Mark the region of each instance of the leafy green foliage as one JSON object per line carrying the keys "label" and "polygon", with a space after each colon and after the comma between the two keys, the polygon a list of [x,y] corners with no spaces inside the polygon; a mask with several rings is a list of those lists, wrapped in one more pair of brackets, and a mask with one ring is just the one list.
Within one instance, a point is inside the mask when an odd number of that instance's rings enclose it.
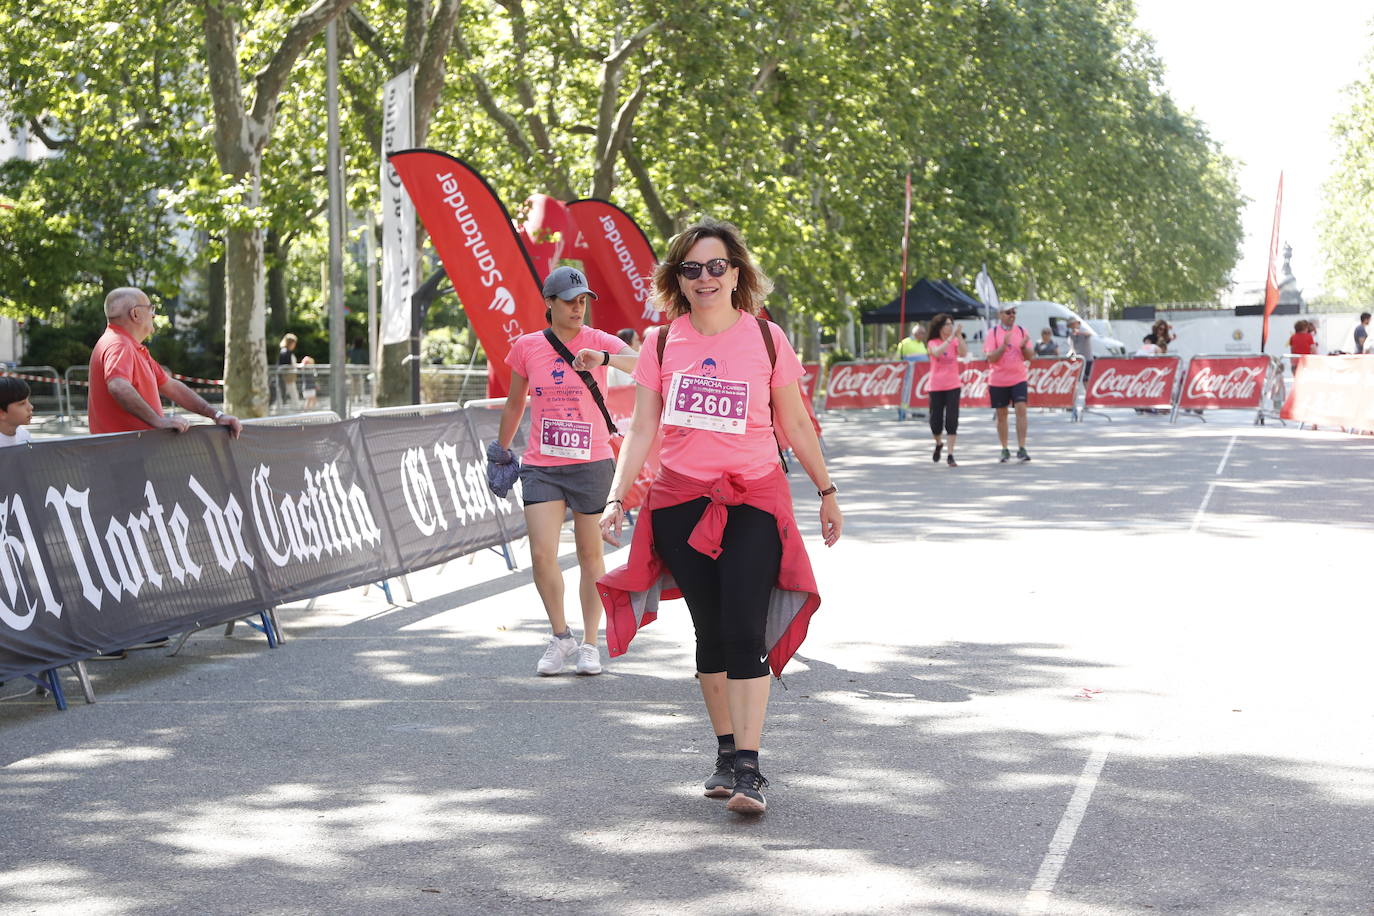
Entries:
{"label": "leafy green foliage", "polygon": [[[1193,116],[1180,111],[1160,86],[1160,65],[1127,0],[736,0],[730,2],[463,0],[445,61],[446,77],[424,142],[473,162],[513,210],[530,192],[606,196],[636,216],[661,252],[670,233],[705,214],[737,222],[778,289],[769,307],[787,323],[814,318],[828,331],[842,326],[855,307],[877,306],[898,293],[903,176],[912,174],[911,275],[947,278],[967,288],[984,262],[1006,295],[1129,303],[1207,298],[1225,283],[1241,239],[1236,171]],[[284,328],[321,323],[319,258],[324,222],[324,51],[318,38],[300,54],[277,106],[259,170],[230,177],[216,155],[200,2],[94,0],[77,7],[61,0],[33,0],[22,13],[0,11],[0,110],[47,128],[61,155],[2,185],[19,209],[0,215],[15,231],[0,248],[0,282],[28,268],[32,284],[5,282],[3,309],[35,315],[91,294],[118,276],[175,289],[195,254],[205,263],[229,232],[270,230],[282,246],[275,263],[286,268]],[[350,208],[376,213],[380,86],[399,69],[422,60],[426,23],[444,4],[419,0],[355,0],[342,31],[343,140]],[[245,80],[265,64],[305,1],[271,0],[244,14],[237,57]],[[1365,89],[1363,115],[1348,124],[1351,149],[1368,158],[1371,97]],[[1344,207],[1350,257],[1368,233],[1367,205]],[[450,297],[431,315],[430,327],[461,324]],[[350,307],[363,308],[358,267],[349,267]]]}
{"label": "leafy green foliage", "polygon": [[[1328,264],[1327,282],[1347,299],[1365,305],[1374,304],[1374,208],[1374,76],[1355,82],[1347,91],[1350,106],[1334,121],[1333,132],[1340,145],[1335,168],[1324,186],[1324,214],[1321,223],[1321,236]],[[1368,59],[1370,69],[1374,72],[1374,53],[1373,49]]]}

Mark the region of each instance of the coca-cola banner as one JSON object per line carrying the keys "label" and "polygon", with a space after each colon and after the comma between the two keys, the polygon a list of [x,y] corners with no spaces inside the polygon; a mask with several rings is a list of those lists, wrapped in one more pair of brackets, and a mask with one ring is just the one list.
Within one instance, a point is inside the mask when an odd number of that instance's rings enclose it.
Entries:
{"label": "coca-cola banner", "polygon": [[248,425],[237,441],[217,426],[54,441],[0,449],[0,682],[141,642],[253,614],[277,605],[374,582],[520,537],[525,530],[516,495],[499,500],[486,489],[482,439],[494,436],[500,412],[472,410],[417,417],[360,418],[330,425],[286,428]]}
{"label": "coca-cola banner", "polygon": [[896,406],[899,400],[904,376],[909,364],[905,362],[840,362],[832,365],[829,374],[825,404],[825,410]]}
{"label": "coca-cola banner", "polygon": [[[988,379],[990,375],[990,368],[987,362],[980,360],[960,363],[960,407],[990,407],[990,397],[988,389]],[[915,408],[929,408],[930,399],[931,362],[912,362],[911,366],[914,376],[907,407]]]}
{"label": "coca-cola banner", "polygon": [[1179,397],[1178,407],[1185,410],[1208,409],[1254,409],[1260,406],[1270,361],[1267,355],[1238,357],[1220,356],[1199,356],[1191,358]]}
{"label": "coca-cola banner", "polygon": [[821,370],[820,363],[802,363],[803,375],[801,379],[802,390],[805,398],[810,401],[814,400]]}
{"label": "coca-cola banner", "polygon": [[1081,360],[1057,359],[1033,359],[1029,365],[1028,378],[1028,406],[1033,407],[1056,408],[1068,409],[1073,407],[1084,364]]}
{"label": "coca-cola banner", "polygon": [[1087,383],[1085,406],[1089,408],[1151,408],[1158,409],[1171,407],[1175,384],[1179,375],[1179,361],[1177,357],[1099,357],[1094,360],[1092,374]]}
{"label": "coca-cola banner", "polygon": [[568,203],[567,208],[577,231],[570,255],[582,259],[584,267],[598,285],[593,287],[599,296],[593,307],[597,326],[612,333],[620,328],[633,327],[642,337],[647,328],[662,322],[664,315],[651,303],[652,277],[657,259],[650,242],[634,219],[615,205],[601,199],[584,199]]}
{"label": "coca-cola banner", "polygon": [[434,150],[418,149],[395,152],[388,157],[410,196],[488,358],[488,395],[502,397],[509,391],[510,370],[505,361],[514,339],[545,328],[541,279],[521,243],[506,207],[478,172],[456,158]]}
{"label": "coca-cola banner", "polygon": [[[1082,370],[1082,362],[1058,359],[1033,359],[1028,366],[1028,407],[1071,408]],[[961,407],[990,407],[990,383],[991,367],[984,359],[961,363]],[[913,364],[915,376],[908,407],[929,407],[930,362],[917,362]]]}
{"label": "coca-cola banner", "polygon": [[1343,356],[1298,356],[1293,385],[1281,412],[1283,418],[1308,424],[1343,427],[1349,429],[1374,430],[1374,357],[1366,355]]}
{"label": "coca-cola banner", "polygon": [[[825,409],[862,408],[896,406],[900,400],[904,373],[911,370],[914,374],[907,407],[924,408],[929,406],[930,362],[899,362],[838,363],[831,367]],[[1070,408],[1073,404],[1074,392],[1082,372],[1082,362],[1069,360],[1037,359],[1030,362],[1028,378],[1028,405],[1034,407]],[[985,360],[960,363],[961,407],[990,407],[989,381],[991,369]]]}

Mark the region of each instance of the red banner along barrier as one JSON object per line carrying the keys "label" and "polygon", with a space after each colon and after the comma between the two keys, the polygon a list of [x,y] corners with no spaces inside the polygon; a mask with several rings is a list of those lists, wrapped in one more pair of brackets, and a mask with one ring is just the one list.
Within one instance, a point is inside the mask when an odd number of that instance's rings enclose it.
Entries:
{"label": "red banner along barrier", "polygon": [[1184,410],[1219,409],[1258,409],[1262,399],[1270,357],[1263,355],[1238,357],[1193,357],[1190,361],[1179,397],[1178,408]]}
{"label": "red banner along barrier", "polygon": [[1179,360],[1175,357],[1099,357],[1094,361],[1092,374],[1087,383],[1085,407],[1163,409],[1172,407],[1173,389],[1179,375]]}
{"label": "red banner along barrier", "polygon": [[[915,374],[907,407],[924,408],[929,406],[930,362],[904,362],[839,363],[832,366],[824,409],[896,406],[900,400],[903,376],[909,365]],[[1057,359],[1035,359],[1030,362],[1028,374],[1028,405],[1032,407],[1069,408],[1073,406],[1074,391],[1082,372],[1082,361]],[[961,363],[961,407],[990,407],[989,383],[991,368],[985,360]]]}
{"label": "red banner along barrier", "polygon": [[1280,414],[1282,418],[1310,424],[1361,430],[1374,430],[1374,359],[1367,355],[1341,356],[1298,356],[1293,386]]}

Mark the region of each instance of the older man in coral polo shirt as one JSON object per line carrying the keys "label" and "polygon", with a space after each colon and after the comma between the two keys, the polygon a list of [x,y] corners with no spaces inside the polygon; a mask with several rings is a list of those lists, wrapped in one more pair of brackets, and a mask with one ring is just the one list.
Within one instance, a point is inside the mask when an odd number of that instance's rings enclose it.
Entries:
{"label": "older man in coral polo shirt", "polygon": [[88,412],[90,432],[94,434],[166,428],[181,432],[189,427],[188,421],[181,416],[168,417],[163,415],[160,395],[188,410],[211,419],[218,425],[227,427],[236,438],[241,430],[240,420],[216,409],[180,381],[173,379],[152,357],[143,343],[153,332],[155,308],[143,291],[132,287],[114,289],[106,296],[105,311],[108,327],[94,348],[89,365],[90,389]]}

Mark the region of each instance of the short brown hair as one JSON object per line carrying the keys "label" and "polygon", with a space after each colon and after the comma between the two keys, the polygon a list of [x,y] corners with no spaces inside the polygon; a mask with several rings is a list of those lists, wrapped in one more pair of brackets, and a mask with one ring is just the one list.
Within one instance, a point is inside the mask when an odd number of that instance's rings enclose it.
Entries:
{"label": "short brown hair", "polygon": [[733,308],[756,315],[773,287],[771,280],[755,266],[738,228],[729,223],[708,218],[691,225],[670,240],[665,258],[656,265],[653,277],[653,301],[671,320],[691,312],[690,303],[678,284],[678,267],[690,249],[703,238],[716,238],[722,240],[732,267],[739,268],[739,281],[731,296]]}

